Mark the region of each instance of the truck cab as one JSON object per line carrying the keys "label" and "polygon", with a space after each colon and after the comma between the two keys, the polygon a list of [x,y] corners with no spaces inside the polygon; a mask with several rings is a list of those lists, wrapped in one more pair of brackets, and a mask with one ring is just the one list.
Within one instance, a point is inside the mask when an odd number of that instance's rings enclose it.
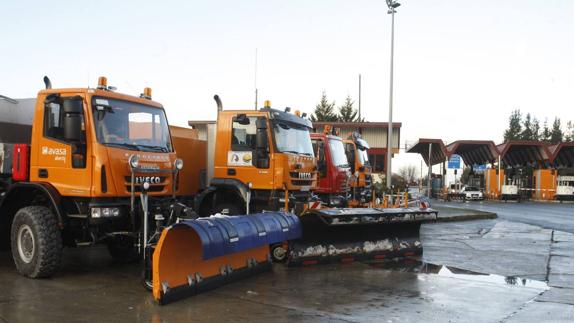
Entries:
{"label": "truck cab", "polygon": [[350,183],[351,193],[352,197],[349,203],[355,206],[365,205],[372,201],[372,168],[369,162],[368,155],[369,144],[363,139],[362,139],[359,133],[354,132],[347,139],[343,141],[345,145],[345,152],[350,165],[350,169],[352,176]]}
{"label": "truck cab", "polygon": [[271,108],[267,101],[264,108],[257,110],[223,110],[220,101],[217,97],[218,107],[217,122],[207,128],[207,169],[205,182],[209,184],[196,198],[195,204],[201,215],[207,215],[216,213],[243,214],[266,210],[295,209],[300,212],[311,199],[311,192],[316,184],[316,169],[315,158],[310,138],[311,122],[303,117],[297,111],[294,115],[287,109],[283,111]]}
{"label": "truck cab", "polygon": [[182,166],[173,148],[165,111],[161,104],[151,100],[151,89],[146,88],[140,96],[121,94],[108,87],[106,77],[100,77],[97,88],[52,89],[49,80],[45,77],[46,89],[38,92],[31,124],[31,142],[2,145],[4,155],[14,156],[7,162],[12,163],[11,174],[7,174],[9,167],[2,167],[3,191],[0,200],[0,210],[4,238],[10,237],[14,259],[19,273],[31,277],[45,277],[51,275],[59,265],[62,246],[74,246],[107,243],[112,256],[121,261],[138,256],[135,247],[141,237],[143,218],[136,196],[144,189],[154,198],[150,205],[157,219],[168,216],[169,207],[175,197],[177,172]]}
{"label": "truck cab", "polygon": [[322,203],[330,207],[347,207],[349,195],[349,183],[351,178],[351,174],[349,162],[345,153],[345,145],[340,137],[331,134],[328,126],[325,133],[312,133],[311,138],[317,158],[318,183],[314,193],[320,198]]}

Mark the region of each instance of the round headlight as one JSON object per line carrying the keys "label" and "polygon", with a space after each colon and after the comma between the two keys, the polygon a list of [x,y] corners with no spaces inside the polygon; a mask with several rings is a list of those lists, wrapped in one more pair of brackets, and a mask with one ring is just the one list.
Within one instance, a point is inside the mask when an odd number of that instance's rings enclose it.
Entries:
{"label": "round headlight", "polygon": [[128,161],[131,168],[137,168],[139,165],[139,157],[136,155],[131,155]]}
{"label": "round headlight", "polygon": [[183,160],[178,158],[178,159],[175,160],[175,167],[177,170],[181,170],[183,167]]}

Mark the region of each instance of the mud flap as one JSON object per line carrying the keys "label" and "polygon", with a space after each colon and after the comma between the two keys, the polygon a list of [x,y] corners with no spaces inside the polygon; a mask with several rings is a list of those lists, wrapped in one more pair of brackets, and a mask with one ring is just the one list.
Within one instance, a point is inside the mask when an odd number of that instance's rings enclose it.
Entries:
{"label": "mud flap", "polygon": [[236,216],[221,216],[182,221],[164,230],[154,250],[152,267],[153,296],[161,305],[208,290],[229,282],[235,281],[260,272],[270,270],[269,245],[289,240],[298,239],[301,235],[301,227],[298,218],[293,214],[278,212]]}
{"label": "mud flap", "polygon": [[288,266],[309,265],[337,261],[344,262],[401,257],[422,254],[422,246],[420,240],[420,227],[422,223],[435,221],[437,216],[438,212],[429,208],[391,208],[387,209],[375,208],[348,208],[344,209],[326,209],[310,210],[304,214],[300,218],[303,229],[303,235],[301,239],[290,243]]}

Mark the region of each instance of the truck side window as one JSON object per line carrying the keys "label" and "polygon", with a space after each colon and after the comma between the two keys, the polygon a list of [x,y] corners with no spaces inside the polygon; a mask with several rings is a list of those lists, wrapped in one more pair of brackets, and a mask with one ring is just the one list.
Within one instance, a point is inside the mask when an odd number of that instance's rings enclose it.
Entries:
{"label": "truck side window", "polygon": [[45,105],[44,122],[44,136],[48,137],[63,141],[64,140],[63,117],[63,112],[59,103],[52,102]]}
{"label": "truck side window", "polygon": [[[86,148],[85,125],[83,110],[80,114],[72,113],[79,117],[78,121],[81,126],[81,131],[76,139],[72,140],[66,139],[64,126],[65,122],[66,114],[64,106],[68,100],[78,100],[78,97],[62,98],[55,98],[53,97],[48,99],[45,104],[44,119],[44,137],[49,138],[71,145],[71,163],[73,168],[86,168]],[[70,114],[68,113],[68,118]]]}
{"label": "truck side window", "polygon": [[[257,117],[249,117],[244,121],[240,122],[234,118],[232,125],[231,147],[233,151],[256,151],[256,131],[257,133],[256,124]],[[246,121],[250,121],[247,123]]]}

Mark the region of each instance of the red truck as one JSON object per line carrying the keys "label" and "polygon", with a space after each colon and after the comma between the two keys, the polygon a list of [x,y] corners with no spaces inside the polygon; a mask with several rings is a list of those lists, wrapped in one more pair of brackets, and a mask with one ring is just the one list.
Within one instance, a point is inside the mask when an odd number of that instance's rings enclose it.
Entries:
{"label": "red truck", "polygon": [[323,205],[330,207],[348,207],[348,200],[350,196],[350,191],[351,169],[345,153],[345,146],[341,137],[330,134],[328,129],[325,133],[312,133],[311,138],[317,161],[318,181],[314,192],[320,199]]}

